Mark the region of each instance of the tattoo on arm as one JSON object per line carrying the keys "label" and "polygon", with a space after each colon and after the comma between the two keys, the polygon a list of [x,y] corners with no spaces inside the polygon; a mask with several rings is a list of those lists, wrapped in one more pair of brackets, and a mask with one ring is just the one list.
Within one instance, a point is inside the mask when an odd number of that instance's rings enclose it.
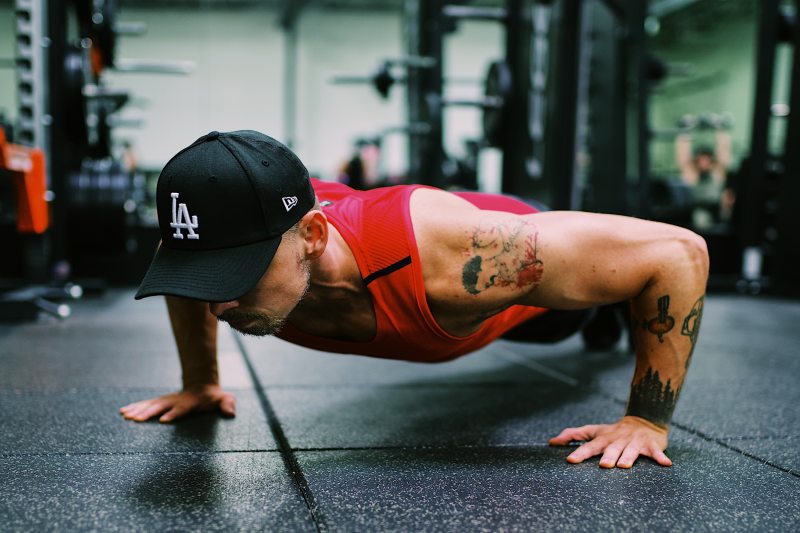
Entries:
{"label": "tattoo on arm", "polygon": [[661,425],[669,425],[677,400],[680,388],[673,390],[669,378],[665,384],[662,383],[658,372],[649,367],[646,373],[639,382],[633,385],[626,415],[640,417]]}
{"label": "tattoo on arm", "polygon": [[516,220],[489,226],[477,226],[472,232],[466,252],[469,257],[462,269],[462,285],[469,294],[476,295],[492,287],[535,288],[540,282],[543,271],[543,263],[538,257],[538,233],[530,222],[523,220]]}
{"label": "tattoo on arm", "polygon": [[669,303],[670,299],[669,295],[664,295],[658,299],[658,317],[649,320],[645,319],[642,324],[642,328],[658,336],[659,342],[663,343],[663,336],[667,333],[672,330],[675,324],[675,319],[668,314]]}
{"label": "tattoo on arm", "polygon": [[[680,391],[680,386],[673,388],[671,378],[663,383],[658,371],[654,371],[651,365],[640,380],[632,385],[630,398],[626,414],[643,418],[658,424],[669,425]],[[675,318],[669,315],[669,308],[670,298],[668,294],[658,298],[658,316],[649,320],[644,320],[641,324],[643,329],[657,336],[659,341],[663,343],[663,336],[673,329],[675,325]],[[691,345],[684,367],[688,368],[696,344],[703,313],[704,296],[700,296],[683,320],[680,331],[681,335],[689,338]],[[678,380],[683,378],[680,376],[673,376]]]}
{"label": "tattoo on arm", "polygon": [[691,348],[685,364],[687,370],[691,360],[696,344],[702,319],[704,303],[704,296],[701,296],[695,303],[689,313],[685,318],[681,330],[681,334],[688,337],[691,342]]}

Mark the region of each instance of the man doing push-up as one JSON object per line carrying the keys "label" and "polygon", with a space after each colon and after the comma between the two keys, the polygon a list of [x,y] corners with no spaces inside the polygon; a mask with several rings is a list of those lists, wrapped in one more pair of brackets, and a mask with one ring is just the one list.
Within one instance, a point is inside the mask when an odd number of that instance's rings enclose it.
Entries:
{"label": "man doing push-up", "polygon": [[708,255],[704,239],[685,229],[633,218],[578,212],[541,212],[514,198],[476,193],[453,193],[414,184],[359,192],[340,184],[311,180],[303,164],[289,149],[270,137],[251,131],[207,134],[172,158],[159,177],[156,199],[163,241],[136,296],[165,295],[183,370],[183,391],[125,406],[120,410],[127,419],[173,421],[193,411],[216,409],[229,416],[235,415],[235,398],[219,387],[216,357],[216,320],[224,320],[241,333],[277,336],[288,341],[320,350],[430,363],[451,360],[481,348],[500,337],[546,343],[578,330],[592,307],[630,301],[636,364],[627,413],[615,423],[566,429],[549,442],[554,445],[586,441],[566,458],[575,464],[601,454],[600,467],[631,467],[639,456],[647,456],[664,466],[672,465],[666,454],[668,425],[697,340],[708,272]]}

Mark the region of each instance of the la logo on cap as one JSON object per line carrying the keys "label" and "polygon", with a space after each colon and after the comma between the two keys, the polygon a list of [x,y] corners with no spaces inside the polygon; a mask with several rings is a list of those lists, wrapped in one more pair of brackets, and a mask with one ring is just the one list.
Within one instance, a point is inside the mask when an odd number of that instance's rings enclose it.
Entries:
{"label": "la logo on cap", "polygon": [[282,200],[285,208],[288,213],[298,202],[298,201],[297,197],[293,196],[291,197],[283,197]]}
{"label": "la logo on cap", "polygon": [[183,240],[184,236],[181,232],[182,228],[188,230],[187,239],[199,239],[199,234],[194,231],[198,226],[198,220],[197,216],[190,216],[186,203],[178,203],[179,193],[171,192],[172,204],[172,221],[169,226],[176,230],[172,237]]}

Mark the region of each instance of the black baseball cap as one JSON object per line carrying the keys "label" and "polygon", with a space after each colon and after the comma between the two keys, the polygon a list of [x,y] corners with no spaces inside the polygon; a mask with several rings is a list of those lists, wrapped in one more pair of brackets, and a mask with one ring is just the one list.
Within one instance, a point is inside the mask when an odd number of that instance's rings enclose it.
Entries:
{"label": "black baseball cap", "polygon": [[307,170],[295,154],[275,139],[255,131],[244,130],[225,133],[211,132],[178,153],[166,164],[158,179],[156,201],[162,242],[136,294],[135,299],[156,295],[172,295],[212,302],[233,301],[249,291],[265,273],[281,241],[282,235],[299,221],[315,204],[316,199]]}

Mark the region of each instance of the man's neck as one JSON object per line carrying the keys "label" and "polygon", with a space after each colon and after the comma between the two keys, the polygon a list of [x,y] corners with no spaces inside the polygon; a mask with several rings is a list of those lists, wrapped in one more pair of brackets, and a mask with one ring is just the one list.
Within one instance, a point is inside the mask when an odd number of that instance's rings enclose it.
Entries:
{"label": "man's neck", "polygon": [[310,264],[310,286],[306,295],[291,314],[292,318],[314,314],[330,309],[334,301],[363,292],[364,288],[357,263],[351,250],[342,236],[333,225],[329,224],[329,236],[325,251],[320,258]]}

